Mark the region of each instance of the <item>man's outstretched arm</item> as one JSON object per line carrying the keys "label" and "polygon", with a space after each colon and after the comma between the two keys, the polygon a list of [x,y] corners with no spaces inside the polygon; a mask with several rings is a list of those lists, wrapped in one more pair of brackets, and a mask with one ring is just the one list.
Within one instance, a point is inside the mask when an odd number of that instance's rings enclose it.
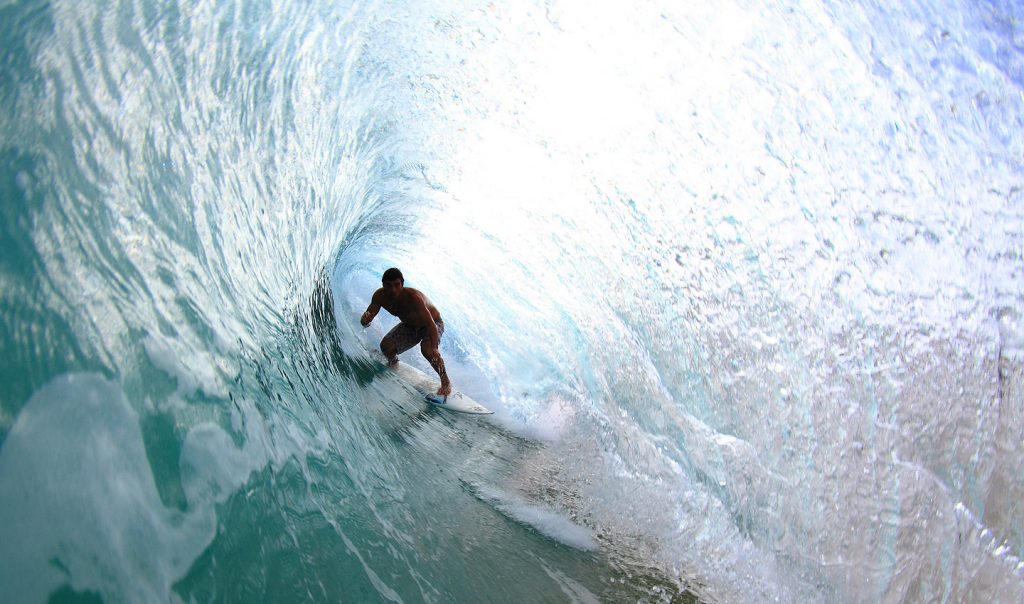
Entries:
{"label": "man's outstretched arm", "polygon": [[360,321],[362,326],[365,327],[369,325],[381,309],[381,305],[377,299],[377,294],[375,293],[372,298],[370,304],[366,310],[362,315]]}

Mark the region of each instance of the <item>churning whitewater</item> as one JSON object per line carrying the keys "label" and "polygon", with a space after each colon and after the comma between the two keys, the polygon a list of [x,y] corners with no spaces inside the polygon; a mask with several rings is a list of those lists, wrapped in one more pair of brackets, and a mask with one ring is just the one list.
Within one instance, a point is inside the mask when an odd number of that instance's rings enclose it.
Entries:
{"label": "churning whitewater", "polygon": [[[1024,602],[1024,329],[1024,12],[1016,2],[952,0],[882,6],[822,1],[680,3],[664,0],[623,3],[546,2],[122,1],[18,0],[0,3],[0,376],[0,601],[553,602]],[[428,294],[446,321],[441,347],[453,385],[496,413],[465,417],[435,409],[379,362],[378,342],[396,321],[384,313],[365,330],[358,319],[390,265]],[[402,361],[430,372],[414,348]]]}

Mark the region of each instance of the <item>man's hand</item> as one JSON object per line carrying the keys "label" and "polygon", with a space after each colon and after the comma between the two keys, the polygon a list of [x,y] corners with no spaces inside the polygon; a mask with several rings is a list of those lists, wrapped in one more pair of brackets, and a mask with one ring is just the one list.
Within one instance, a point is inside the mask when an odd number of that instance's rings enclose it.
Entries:
{"label": "man's hand", "polygon": [[378,299],[379,289],[378,292],[374,294],[372,301],[366,310],[362,315],[360,319],[361,325],[366,328],[373,320],[381,308],[380,302]]}

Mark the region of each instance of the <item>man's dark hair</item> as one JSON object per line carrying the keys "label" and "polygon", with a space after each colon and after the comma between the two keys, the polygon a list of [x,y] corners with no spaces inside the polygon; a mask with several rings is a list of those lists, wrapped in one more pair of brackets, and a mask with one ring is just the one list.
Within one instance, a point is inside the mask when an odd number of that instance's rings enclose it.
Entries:
{"label": "man's dark hair", "polygon": [[392,267],[385,271],[382,277],[382,283],[385,282],[397,280],[401,280],[404,284],[404,278],[400,270],[397,268]]}

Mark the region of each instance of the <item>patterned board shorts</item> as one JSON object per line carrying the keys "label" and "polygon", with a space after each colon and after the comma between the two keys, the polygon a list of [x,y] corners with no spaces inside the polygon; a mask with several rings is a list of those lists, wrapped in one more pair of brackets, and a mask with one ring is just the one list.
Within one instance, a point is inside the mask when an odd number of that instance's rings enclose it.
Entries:
{"label": "patterned board shorts", "polygon": [[[382,343],[389,341],[395,345],[397,355],[405,352],[425,339],[429,337],[429,331],[427,327],[417,327],[401,322],[400,322],[387,333],[382,340]],[[439,339],[443,336],[444,330],[444,322],[439,319],[436,323]]]}

